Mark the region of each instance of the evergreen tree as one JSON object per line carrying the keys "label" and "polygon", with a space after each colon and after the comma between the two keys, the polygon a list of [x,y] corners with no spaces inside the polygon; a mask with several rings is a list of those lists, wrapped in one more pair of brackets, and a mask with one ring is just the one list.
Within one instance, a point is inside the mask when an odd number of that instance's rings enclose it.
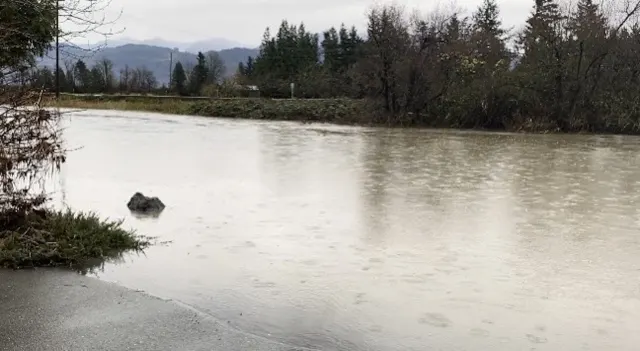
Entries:
{"label": "evergreen tree", "polygon": [[348,32],[344,23],[342,23],[340,27],[340,29],[337,36],[338,36],[337,41],[341,52],[345,53],[349,51],[350,47],[350,33]]}
{"label": "evergreen tree", "polygon": [[52,91],[55,87],[55,77],[53,73],[49,67],[44,67],[41,69],[37,69],[33,70],[33,75],[31,79],[33,87],[37,89],[42,89],[48,91]]}
{"label": "evergreen tree", "polygon": [[348,69],[357,62],[359,49],[363,41],[357,33],[355,27],[352,27],[350,31],[347,30],[344,24],[342,24],[339,31],[332,27],[323,34],[323,40],[321,44],[323,49],[324,57],[323,64],[328,71],[335,75],[345,74]]}
{"label": "evergreen tree", "polygon": [[318,44],[318,35],[306,32],[303,23],[298,28],[294,25],[289,25],[287,21],[283,21],[276,36],[272,38],[268,38],[269,32],[268,28],[265,32],[265,34],[259,55],[255,58],[254,67],[254,73],[261,75],[273,75],[278,78],[286,80],[293,80],[296,76],[307,68],[316,65],[319,59]]}
{"label": "evergreen tree", "polygon": [[297,46],[298,56],[298,74],[316,66],[319,62],[320,55],[319,54],[319,39],[318,35],[310,32],[307,32],[303,22],[298,28],[298,32],[295,38]]}
{"label": "evergreen tree", "polygon": [[484,0],[483,4],[479,7],[473,15],[474,38],[473,41],[476,45],[476,51],[479,58],[490,66],[494,66],[498,62],[502,60],[506,61],[509,57],[504,38],[506,31],[502,28],[502,24],[500,19],[499,10],[495,0]]}
{"label": "evergreen tree", "polygon": [[309,84],[319,67],[319,42],[318,35],[306,31],[304,24],[299,26],[291,25],[286,21],[282,21],[277,34],[271,38],[269,27],[265,31],[259,53],[254,60],[252,72],[252,80],[254,84],[260,85],[260,89],[268,96],[289,96],[289,84],[293,82],[300,84]]}
{"label": "evergreen tree", "polygon": [[185,71],[182,64],[178,61],[175,65],[172,74],[171,90],[176,93],[180,95],[184,95],[187,93],[186,84],[187,79]]}
{"label": "evergreen tree", "polygon": [[75,81],[75,85],[80,92],[86,92],[90,91],[91,87],[91,75],[89,70],[83,60],[78,60],[75,65],[74,72]]}
{"label": "evergreen tree", "polygon": [[[60,86],[60,91],[64,92],[69,91],[69,86],[67,80],[67,78],[64,72],[64,70],[59,67],[58,66],[54,73],[54,80],[56,73],[59,77],[58,78]],[[54,83],[55,85],[55,80]]]}
{"label": "evergreen tree", "polygon": [[355,26],[352,26],[350,30],[346,36],[346,28],[343,24],[340,31],[340,45],[342,56],[343,64],[342,62],[343,69],[347,69],[352,67],[357,61],[360,57],[362,44],[365,42],[358,34]]}
{"label": "evergreen tree", "polygon": [[396,67],[401,60],[399,53],[408,52],[410,48],[411,38],[404,21],[402,9],[394,6],[386,6],[379,9],[374,9],[369,12],[367,29],[368,39],[367,43],[368,55],[371,59],[373,81],[375,82],[370,89],[380,95],[384,110],[391,115],[397,115],[401,110],[401,101],[402,89],[399,85],[398,73]]}
{"label": "evergreen tree", "polygon": [[0,36],[1,43],[0,50],[0,72],[8,67],[15,67],[19,66],[28,67],[32,65],[35,57],[43,55],[51,46],[51,40],[55,37],[56,29],[54,24],[57,17],[55,1],[2,1],[0,8],[0,25],[2,29]]}
{"label": "evergreen tree", "polygon": [[245,73],[248,77],[252,77],[253,76],[254,66],[254,61],[253,57],[249,56],[246,63],[245,69]]}
{"label": "evergreen tree", "polygon": [[193,68],[190,74],[189,85],[190,94],[199,95],[203,86],[206,82],[208,77],[208,70],[206,60],[204,54],[200,51],[197,56],[197,64]]}
{"label": "evergreen tree", "polygon": [[560,12],[558,4],[553,0],[535,0],[534,10],[532,14],[526,22],[526,27],[524,32],[521,36],[519,42],[524,51],[523,63],[530,61],[535,62],[553,53],[551,52],[554,46],[556,46],[561,39],[561,21],[563,17]]}
{"label": "evergreen tree", "polygon": [[502,29],[502,23],[500,19],[499,10],[498,6],[495,0],[484,0],[483,4],[477,8],[476,12],[473,14],[473,18],[475,30],[492,35],[493,36],[501,39],[505,33],[504,29]]}
{"label": "evergreen tree", "polygon": [[594,0],[579,0],[577,6],[577,10],[570,22],[570,28],[578,41],[583,41],[589,39],[601,39],[605,37],[608,29],[607,20],[601,12],[599,6],[592,1]]}
{"label": "evergreen tree", "polygon": [[461,26],[462,26],[460,19],[458,18],[457,14],[454,14],[449,21],[446,26],[444,37],[447,43],[451,44],[455,43],[461,39],[462,35],[462,30]]}
{"label": "evergreen tree", "polygon": [[96,93],[103,93],[107,90],[105,88],[106,82],[106,78],[105,80],[104,73],[99,65],[94,65],[90,71],[90,84],[91,84],[89,92]]}
{"label": "evergreen tree", "polygon": [[246,63],[240,62],[238,68],[238,74],[242,77],[250,80],[253,75],[253,66],[254,68],[253,61],[253,57],[249,56],[247,59]]}
{"label": "evergreen tree", "polygon": [[323,40],[321,44],[323,51],[323,65],[329,72],[333,73],[337,73],[341,70],[342,62],[342,51],[340,46],[340,42],[337,30],[333,27],[323,33]]}
{"label": "evergreen tree", "polygon": [[[64,76],[66,77],[65,86],[67,87],[67,91],[70,92],[75,93],[76,91],[76,86],[74,70],[75,70],[75,64],[69,61],[67,61],[63,64],[65,64],[65,71]],[[63,84],[61,81],[61,85]]]}
{"label": "evergreen tree", "polygon": [[562,15],[555,0],[535,0],[534,11],[527,21],[527,25],[520,39],[520,43],[524,51],[519,70],[528,77],[527,81],[523,84],[526,88],[525,92],[531,95],[532,100],[536,102],[533,113],[542,115],[551,120],[564,130],[569,128],[566,112],[566,96],[569,60],[568,40],[563,24],[566,17]]}

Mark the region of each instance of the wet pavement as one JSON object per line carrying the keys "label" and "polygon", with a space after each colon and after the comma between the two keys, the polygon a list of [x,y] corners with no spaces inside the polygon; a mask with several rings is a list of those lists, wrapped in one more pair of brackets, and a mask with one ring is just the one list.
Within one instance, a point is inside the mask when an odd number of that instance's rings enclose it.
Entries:
{"label": "wet pavement", "polygon": [[236,350],[285,351],[302,350],[238,331],[224,321],[220,321],[180,303],[156,298],[137,291],[125,289],[116,285],[62,270],[39,269],[23,271],[0,270],[0,347],[1,351],[99,350]]}

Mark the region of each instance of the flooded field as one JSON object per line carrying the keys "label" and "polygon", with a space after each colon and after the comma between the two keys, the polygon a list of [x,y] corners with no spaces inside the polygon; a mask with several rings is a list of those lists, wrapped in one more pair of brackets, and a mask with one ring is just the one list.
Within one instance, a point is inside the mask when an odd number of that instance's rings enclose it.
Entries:
{"label": "flooded field", "polygon": [[[108,111],[82,111],[66,116],[68,148],[75,148],[54,185],[57,204],[126,220],[124,225],[171,243],[150,248],[145,255],[129,255],[119,262],[108,263],[95,276],[160,297],[178,301],[226,322],[230,327],[296,347],[325,350],[635,350],[640,342],[640,138],[609,136],[521,135],[487,133],[338,127],[269,122],[242,121]],[[159,218],[136,218],[130,214],[125,204],[135,191],[162,198],[167,207]]]}

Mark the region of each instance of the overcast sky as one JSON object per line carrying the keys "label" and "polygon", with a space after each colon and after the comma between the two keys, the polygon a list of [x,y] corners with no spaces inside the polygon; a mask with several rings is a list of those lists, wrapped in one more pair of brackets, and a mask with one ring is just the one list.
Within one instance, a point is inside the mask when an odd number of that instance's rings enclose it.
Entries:
{"label": "overcast sky", "polygon": [[[125,37],[141,40],[155,38],[160,38],[171,41],[190,42],[212,38],[225,38],[246,46],[258,46],[261,40],[262,34],[267,26],[277,29],[282,19],[295,23],[303,21],[309,30],[318,32],[343,23],[364,29],[366,21],[365,14],[367,10],[376,4],[391,2],[384,0],[252,0],[112,0],[106,14],[108,19],[114,19],[122,11],[119,20],[112,26],[114,30],[125,30],[117,37]],[[498,0],[503,21],[506,26],[515,26],[520,27],[532,8],[534,0]],[[448,0],[394,0],[396,4],[404,5],[408,9],[418,9],[422,12],[426,12],[435,7],[450,8],[454,5],[472,12],[483,0],[459,0],[452,2]],[[94,40],[97,36],[93,36],[88,40]]]}

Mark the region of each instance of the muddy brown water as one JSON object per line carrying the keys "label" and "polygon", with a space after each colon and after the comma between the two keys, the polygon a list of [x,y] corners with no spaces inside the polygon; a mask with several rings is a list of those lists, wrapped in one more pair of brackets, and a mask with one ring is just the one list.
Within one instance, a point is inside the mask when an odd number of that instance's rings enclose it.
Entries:
{"label": "muddy brown water", "polygon": [[[183,303],[225,322],[231,327],[297,347],[334,350],[637,350],[640,340],[640,138],[612,136],[521,135],[492,133],[359,128],[289,123],[245,121],[109,111],[79,111],[66,116],[66,138],[72,151],[55,185],[56,203],[93,211],[112,218],[125,218],[125,226],[172,243],[153,247],[143,255],[126,255],[122,261],[107,263],[95,277]],[[127,199],[136,191],[160,197],[168,206],[159,218],[135,218],[126,207]]]}

